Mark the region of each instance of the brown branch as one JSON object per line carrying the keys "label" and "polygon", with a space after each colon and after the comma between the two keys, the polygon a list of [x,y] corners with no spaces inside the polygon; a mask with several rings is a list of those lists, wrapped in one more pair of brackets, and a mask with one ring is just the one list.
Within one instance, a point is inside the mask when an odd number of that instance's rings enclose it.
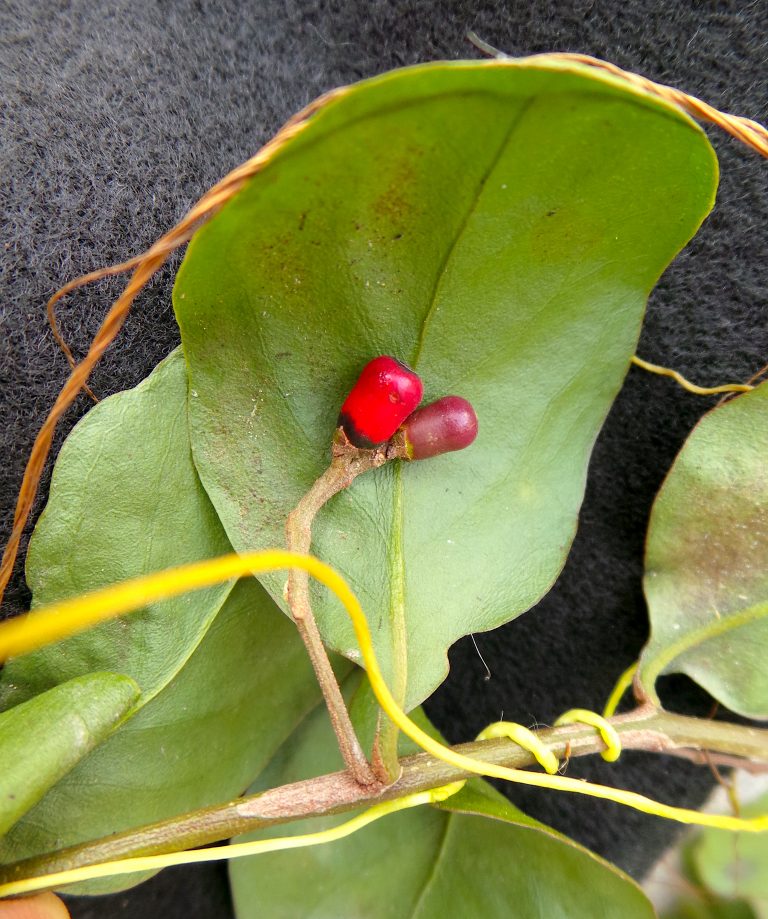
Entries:
{"label": "brown branch", "polygon": [[[217,842],[239,834],[310,817],[347,813],[365,806],[441,786],[464,778],[468,775],[424,752],[404,759],[399,779],[388,787],[361,787],[347,770],[287,785],[97,840],[0,867],[0,884],[120,858],[177,851]],[[644,706],[610,720],[626,748],[693,758],[695,751],[708,751],[715,757],[725,756],[745,768],[768,765],[768,730],[681,716]],[[571,725],[537,732],[537,736],[561,759],[598,753],[605,747],[595,730]],[[495,764],[522,769],[533,764],[532,754],[506,739],[466,743],[453,748],[458,752]]]}

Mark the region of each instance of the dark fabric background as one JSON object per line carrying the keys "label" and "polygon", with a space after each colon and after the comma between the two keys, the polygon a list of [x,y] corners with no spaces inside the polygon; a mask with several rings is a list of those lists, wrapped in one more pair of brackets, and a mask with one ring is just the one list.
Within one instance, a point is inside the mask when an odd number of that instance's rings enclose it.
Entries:
{"label": "dark fabric background", "polygon": [[[695,94],[725,110],[766,119],[766,3],[721,3],[692,0],[566,0],[562,2],[397,0],[298,0],[250,2],[109,0],[105,3],[7,0],[0,11],[0,84],[3,94],[0,200],[4,217],[0,264],[0,537],[9,532],[15,497],[32,440],[68,372],[44,319],[45,299],[66,279],[141,251],[175,222],[211,184],[258,149],[293,112],[327,89],[399,66],[437,59],[479,56],[464,38],[469,28],[512,55],[562,49],[587,52]],[[469,638],[453,648],[451,675],[427,709],[452,742],[466,739],[502,715],[525,723],[546,722],[573,704],[600,708],[618,673],[636,658],[648,631],[640,581],[644,530],[652,499],[685,435],[714,400],[692,397],[666,381],[632,370],[595,449],[579,533],[560,582],[532,613],[476,641],[493,674],[490,681]],[[651,297],[639,353],[706,383],[746,378],[768,359],[765,292],[768,273],[763,256],[768,208],[764,161],[712,130],[723,174],[717,206],[695,241],[669,270]],[[515,788],[509,794],[525,807],[640,877],[677,832],[674,826],[609,804]],[[74,917],[230,917],[225,869],[211,866],[168,871],[133,891],[101,899],[70,899]],[[179,342],[169,299],[176,258],[141,297],[122,334],[93,376],[92,387],[102,396],[134,385]],[[619,766],[607,767],[599,760],[571,764],[571,772],[696,806],[712,782],[706,770],[662,757],[626,753]],[[120,284],[109,281],[70,297],[60,310],[64,334],[80,357]],[[665,686],[670,708],[705,713],[711,703],[682,679]],[[30,600],[20,572],[7,593],[7,613],[25,608]],[[82,397],[61,426],[58,442],[90,405]]]}

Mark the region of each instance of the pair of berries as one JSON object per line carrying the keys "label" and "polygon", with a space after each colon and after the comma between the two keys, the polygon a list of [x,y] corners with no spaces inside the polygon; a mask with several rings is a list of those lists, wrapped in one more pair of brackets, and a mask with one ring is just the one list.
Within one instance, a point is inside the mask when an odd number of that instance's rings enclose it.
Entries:
{"label": "pair of berries", "polygon": [[419,376],[400,360],[387,356],[380,356],[368,363],[342,406],[338,422],[350,443],[359,448],[373,449],[387,443],[399,430],[403,434],[406,454],[409,459],[418,460],[461,449],[470,445],[477,435],[477,417],[469,402],[459,396],[446,396],[418,410],[424,388]]}

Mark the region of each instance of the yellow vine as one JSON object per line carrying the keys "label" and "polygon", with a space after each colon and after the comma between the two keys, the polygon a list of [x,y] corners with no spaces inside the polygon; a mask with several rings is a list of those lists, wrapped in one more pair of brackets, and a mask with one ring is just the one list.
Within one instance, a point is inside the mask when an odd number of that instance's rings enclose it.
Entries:
{"label": "yellow vine", "polygon": [[460,782],[375,805],[358,815],[333,828],[313,833],[267,839],[174,853],[128,858],[56,872],[48,875],[0,884],[0,897],[28,894],[45,888],[60,887],[99,878],[161,869],[178,865],[231,859],[330,843],[350,835],[386,815],[420,805],[438,803],[458,791],[465,783]]}
{"label": "yellow vine", "polygon": [[[170,569],[134,579],[78,597],[45,606],[22,617],[0,623],[0,661],[35,649],[142,606],[238,577],[291,568],[302,569],[330,589],[342,603],[352,623],[371,687],[382,709],[397,727],[432,756],[464,772],[610,800],[646,813],[680,822],[734,831],[761,832],[768,830],[768,815],[750,818],[702,813],[661,803],[640,794],[558,775],[532,773],[487,762],[460,754],[432,738],[408,717],[394,699],[381,673],[365,615],[353,591],[339,573],[316,557],[280,550],[270,550],[242,555],[233,554]],[[189,852],[147,857],[142,863],[147,867],[161,868],[190,860],[203,861],[208,856],[223,858],[221,846]],[[102,876],[116,868],[122,873],[127,860],[76,869],[78,880]],[[22,891],[16,885],[26,882],[25,892],[51,886],[50,876],[0,886],[0,896]],[[56,876],[56,884],[73,883],[74,874],[66,872]],[[285,840],[274,840],[272,850],[291,847]],[[385,814],[374,806],[374,820]],[[306,845],[330,840],[311,835],[315,840]]]}
{"label": "yellow vine", "polygon": [[673,369],[654,364],[634,355],[631,359],[631,363],[653,374],[670,377],[684,389],[692,394],[705,396],[726,393],[743,393],[751,391],[754,387],[749,384],[724,384],[713,387],[703,387],[689,381],[677,371]]}
{"label": "yellow vine", "polygon": [[618,706],[625,692],[632,684],[639,663],[635,662],[626,669],[620,676],[606,703],[602,714],[605,719],[612,717],[615,713]]}

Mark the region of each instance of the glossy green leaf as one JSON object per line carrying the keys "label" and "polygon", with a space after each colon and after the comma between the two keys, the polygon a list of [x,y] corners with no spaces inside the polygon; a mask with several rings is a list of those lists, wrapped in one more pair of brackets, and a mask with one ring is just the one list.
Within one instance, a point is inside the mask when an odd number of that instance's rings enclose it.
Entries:
{"label": "glossy green leaf", "polygon": [[647,545],[645,587],[651,622],[651,637],[641,658],[640,679],[650,693],[660,673],[685,672],[731,710],[756,718],[768,718],[768,554],[768,386],[765,382],[750,393],[742,394],[708,413],[693,431],[676,460],[656,500],[650,520]]}
{"label": "glossy green leaf", "polygon": [[141,693],[134,681],[122,675],[102,672],[74,679],[0,714],[0,836],[4,835],[21,817],[41,799],[47,790],[71,770],[83,757],[104,740],[119,723]]}
{"label": "glossy green leaf", "polygon": [[[230,861],[230,875],[237,919],[292,919],[298,915],[307,919],[407,919],[442,919],[452,916],[507,919],[511,915],[534,919],[652,919],[654,911],[636,884],[606,862],[524,814],[484,781],[472,778],[462,791],[447,800],[439,809],[425,806],[390,815],[338,842]],[[302,779],[338,768],[340,763],[324,713],[318,710],[305,722],[259,780],[257,790]],[[241,838],[255,838],[311,832],[348,820],[349,816],[308,820]],[[422,712],[416,714],[424,728],[431,728]],[[401,745],[402,752],[414,752],[409,740]],[[359,694],[351,706],[354,717]]]}
{"label": "glossy green leaf", "polygon": [[[54,468],[49,501],[36,527],[27,556],[27,575],[35,606],[63,599],[142,574],[232,551],[228,541],[198,479],[191,458],[186,416],[186,368],[179,348],[135,388],[103,400],[82,419],[64,443]],[[0,678],[0,709],[92,669],[113,670],[130,675],[142,688],[141,706],[169,683],[195,649],[233,586],[229,583],[158,603],[8,663]]]}
{"label": "glossy green leaf", "polygon": [[[259,583],[252,579],[195,593],[153,607],[11,662],[1,674],[6,703],[41,691],[74,675],[123,662],[145,689],[131,719],[48,792],[0,843],[0,862],[6,862],[95,838],[229,799],[243,791],[318,698],[318,689],[307,656],[291,622],[281,614]],[[167,360],[137,389],[103,401],[78,427],[63,450],[54,477],[50,501],[35,536],[29,565],[37,604],[137,573],[231,550],[191,463],[185,420],[185,366],[178,353]],[[88,883],[79,889],[91,892],[121,889],[141,879],[133,876]]]}
{"label": "glossy green leaf", "polygon": [[[285,516],[326,466],[338,409],[364,363],[385,352],[410,362],[423,377],[427,402],[450,392],[470,398],[479,416],[480,435],[468,450],[404,467],[393,465],[367,475],[321,511],[313,550],[347,575],[367,611],[384,671],[394,684],[407,676],[407,708],[424,699],[447,672],[446,649],[463,634],[494,627],[527,609],[547,591],[561,569],[576,527],[589,453],[633,354],[647,295],[661,272],[696,230],[713,202],[717,161],[703,133],[685,115],[613,79],[576,65],[489,61],[432,64],[387,74],[331,94],[193,240],[177,279],[174,301],[190,372],[190,428],[196,465],[233,545],[240,550],[282,545]],[[321,630],[329,645],[356,660],[355,640],[343,611],[321,590],[314,596]],[[272,596],[281,604],[284,577],[263,578]]]}

